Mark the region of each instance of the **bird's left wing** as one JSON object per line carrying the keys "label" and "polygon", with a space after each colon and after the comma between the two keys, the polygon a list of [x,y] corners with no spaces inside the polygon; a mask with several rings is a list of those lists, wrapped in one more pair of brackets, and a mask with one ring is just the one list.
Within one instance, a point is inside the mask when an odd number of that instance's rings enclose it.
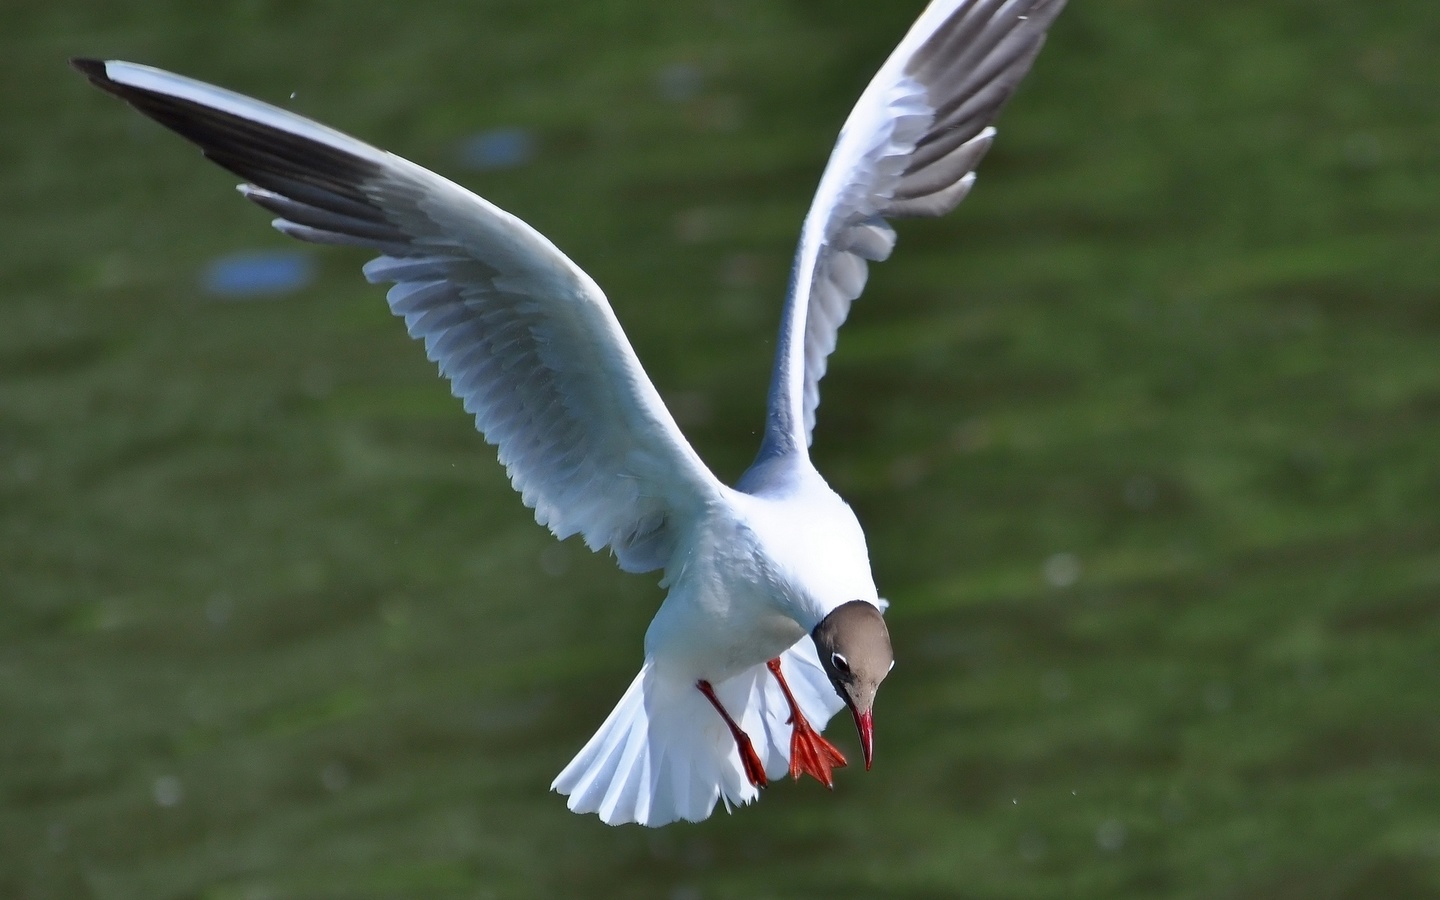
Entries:
{"label": "bird's left wing", "polygon": [[964,198],[974,181],[974,170],[996,134],[991,124],[1037,56],[1049,26],[1066,0],[934,0],[923,12],[865,90],[843,126],[804,224],[779,337],[762,456],[801,451],[810,444],[819,398],[819,386],[840,327],[866,282],[868,262],[886,260],[894,247],[895,234],[886,219],[944,215]]}
{"label": "bird's left wing", "polygon": [[382,253],[364,267],[372,282],[393,282],[388,302],[433,359],[498,455],[535,518],[562,539],[578,532],[593,550],[609,546],[626,571],[650,571],[668,563],[679,525],[723,490],[679,431],[638,361],[601,290],[584,272],[530,226],[457,185],[417,165],[290,112],[223,89],[160,70],[124,62],[78,59],[71,62],[94,83],[202,148],[208,158],[247,180],[240,190],[250,200],[276,214],[275,228],[300,240],[365,247]]}

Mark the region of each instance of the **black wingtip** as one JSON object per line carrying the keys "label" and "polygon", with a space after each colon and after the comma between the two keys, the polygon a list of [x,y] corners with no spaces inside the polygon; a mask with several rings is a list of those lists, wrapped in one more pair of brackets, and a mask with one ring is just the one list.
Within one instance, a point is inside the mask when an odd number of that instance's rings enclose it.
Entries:
{"label": "black wingtip", "polygon": [[101,89],[118,96],[122,95],[118,84],[108,76],[106,61],[87,57],[76,56],[69,59],[69,65],[88,79],[92,84]]}
{"label": "black wingtip", "polygon": [[69,58],[69,65],[91,80],[96,82],[109,81],[104,61],[93,58],[77,56]]}

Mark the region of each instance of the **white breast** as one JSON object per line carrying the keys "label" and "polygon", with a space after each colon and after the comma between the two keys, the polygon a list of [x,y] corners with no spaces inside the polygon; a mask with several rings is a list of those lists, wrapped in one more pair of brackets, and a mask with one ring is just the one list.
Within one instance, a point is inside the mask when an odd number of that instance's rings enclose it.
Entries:
{"label": "white breast", "polygon": [[802,490],[780,501],[735,493],[731,503],[716,509],[698,527],[667,574],[671,590],[646,634],[646,653],[663,669],[680,677],[717,681],[775,657],[806,635],[832,608],[851,600],[877,600],[863,534],[850,508],[821,481],[818,490]]}

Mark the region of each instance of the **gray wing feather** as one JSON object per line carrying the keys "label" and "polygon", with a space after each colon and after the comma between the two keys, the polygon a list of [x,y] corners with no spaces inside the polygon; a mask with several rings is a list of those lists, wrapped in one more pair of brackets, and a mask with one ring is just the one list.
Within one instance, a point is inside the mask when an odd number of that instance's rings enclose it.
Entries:
{"label": "gray wing feather", "polygon": [[370,282],[391,282],[388,304],[426,351],[497,453],[523,500],[558,537],[580,534],[591,548],[611,547],[623,569],[646,572],[669,564],[683,524],[721,489],[684,439],[644,373],[600,289],[562,253],[529,226],[460,187],[414,164],[284,110],[191,79],[129,63],[76,60],[75,65],[95,83],[200,146],[209,158],[247,180],[240,190],[248,199],[278,216],[274,227],[304,241],[367,247],[383,254],[363,267]]}
{"label": "gray wing feather", "polygon": [[952,210],[973,186],[975,168],[994,140],[993,122],[1039,53],[1046,31],[1066,0],[937,0],[927,8],[867,88],[845,124],[806,219],[782,325],[762,456],[798,451],[810,444],[819,398],[819,383],[852,303],[864,291],[868,263],[885,260],[894,248],[895,235],[887,219],[942,215]]}

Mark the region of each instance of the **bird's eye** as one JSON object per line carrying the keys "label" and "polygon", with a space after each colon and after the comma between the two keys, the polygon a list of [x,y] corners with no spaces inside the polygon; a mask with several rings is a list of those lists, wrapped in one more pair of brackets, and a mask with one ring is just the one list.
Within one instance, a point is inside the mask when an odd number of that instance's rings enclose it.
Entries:
{"label": "bird's eye", "polygon": [[838,672],[848,674],[850,669],[847,659],[841,654],[837,652],[833,652],[831,658],[832,665]]}

